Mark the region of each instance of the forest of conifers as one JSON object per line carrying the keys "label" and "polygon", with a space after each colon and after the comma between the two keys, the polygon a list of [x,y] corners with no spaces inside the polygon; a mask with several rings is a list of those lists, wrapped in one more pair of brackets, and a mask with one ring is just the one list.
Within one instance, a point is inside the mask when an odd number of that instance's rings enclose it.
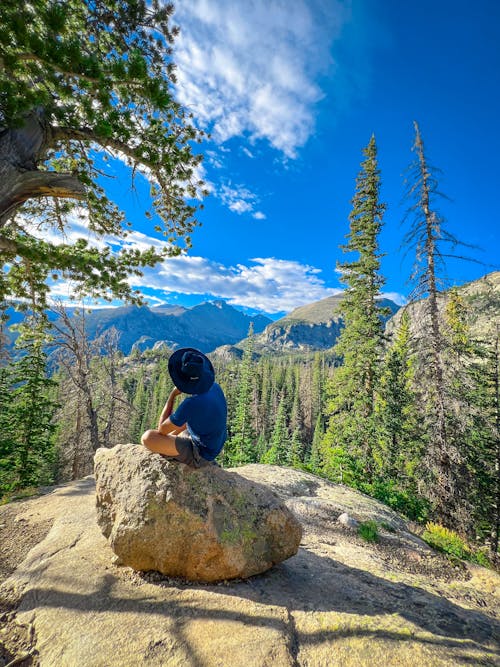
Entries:
{"label": "forest of conifers", "polygon": [[[341,265],[346,289],[341,307],[344,326],[335,347],[323,353],[258,357],[253,351],[254,335],[250,329],[241,361],[213,355],[216,376],[228,399],[229,436],[219,462],[226,467],[256,462],[297,467],[364,491],[416,521],[435,520],[498,551],[499,521],[499,363],[498,328],[491,328],[485,336],[472,331],[478,307],[496,316],[498,295],[486,277],[481,295],[473,303],[456,288],[445,293],[429,291],[429,262],[423,268],[426,297],[401,310],[385,328],[386,313],[377,305],[383,280],[379,274],[377,237],[381,220],[364,210],[371,196],[377,204],[379,177],[374,139],[367,147],[358,182],[346,252],[356,252],[357,260]],[[59,306],[59,320],[50,327],[50,341],[39,317],[27,316],[17,343],[22,355],[0,365],[0,492],[7,497],[22,488],[79,478],[92,472],[94,450],[121,442],[139,442],[142,433],[155,425],[172,386],[168,373],[168,350],[137,352],[126,358],[118,349],[118,333],[113,329],[90,341],[85,332],[85,311],[72,316]],[[50,352],[51,373],[47,373],[47,344]]]}
{"label": "forest of conifers", "polygon": [[[333,352],[254,358],[251,335],[247,340],[243,360],[225,361],[214,358],[217,379],[227,394],[229,417],[229,438],[220,461],[225,466],[259,462],[299,467],[360,489],[420,522],[432,517],[432,462],[425,410],[425,391],[416,383],[422,358],[412,347],[408,317],[403,317],[390,345],[381,359],[372,422],[367,425],[371,448],[364,452],[349,431],[332,446],[334,415],[330,416],[340,362]],[[90,345],[84,338],[84,319],[75,318],[80,326],[74,326],[65,351],[60,353],[60,367],[50,380],[46,376],[44,352],[34,346],[27,356],[0,369],[0,446],[2,451],[0,490],[5,495],[21,488],[76,479],[92,472],[94,450],[120,442],[139,442],[142,431],[155,426],[172,385],[167,369],[168,351],[146,351],[125,358],[116,346],[117,340],[113,330]],[[457,481],[457,499],[451,524],[456,529],[489,539],[496,525],[495,504],[497,442],[493,438],[498,417],[497,393],[498,350],[486,343],[461,376],[464,358],[472,349],[462,329],[449,329],[459,349],[450,350],[449,419]],[[448,302],[446,313],[451,328],[457,308],[465,307],[458,296]],[[357,428],[355,414],[348,430]]]}

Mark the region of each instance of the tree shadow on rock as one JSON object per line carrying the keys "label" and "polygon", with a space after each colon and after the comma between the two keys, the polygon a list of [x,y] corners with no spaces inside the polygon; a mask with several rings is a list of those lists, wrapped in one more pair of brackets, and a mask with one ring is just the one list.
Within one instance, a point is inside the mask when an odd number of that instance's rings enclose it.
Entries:
{"label": "tree shadow on rock", "polygon": [[224,593],[247,597],[253,600],[286,607],[298,611],[331,611],[368,616],[397,614],[426,631],[445,637],[478,641],[500,640],[500,623],[481,612],[465,609],[445,598],[418,587],[404,583],[389,581],[364,570],[345,565],[327,556],[320,556],[302,547],[295,557],[276,566],[267,572],[252,578],[247,585],[230,586],[223,589]]}
{"label": "tree shadow on rock", "polygon": [[[52,588],[32,589],[25,595],[21,606],[23,611],[44,607],[67,608],[82,611],[145,614],[159,614],[172,620],[174,634],[181,638],[193,667],[202,667],[204,661],[191,644],[183,628],[191,619],[242,623],[249,628],[266,626],[293,638],[289,642],[297,647],[310,646],[348,637],[377,638],[391,642],[411,641],[452,651],[457,664],[475,664],[469,651],[481,651],[482,658],[494,664],[499,654],[500,623],[481,612],[464,609],[448,600],[415,586],[387,581],[368,572],[341,564],[328,557],[321,556],[302,548],[297,556],[258,576],[221,585],[184,584],[165,579],[157,584],[165,589],[165,600],[148,596],[130,599],[122,597],[114,590],[118,580],[113,574],[105,574],[99,589],[90,594],[59,590],[56,580]],[[300,612],[335,612],[364,616],[398,615],[431,635],[424,637],[409,636],[407,632],[381,628],[323,628],[315,632],[296,631],[293,613]],[[201,593],[214,593],[252,601],[257,604],[252,614],[243,613],[238,605],[222,604],[217,608],[198,599],[193,609],[193,593],[197,590]],[[191,594],[184,599],[178,595],[179,589],[189,590]],[[176,595],[168,595],[168,589],[175,589]]]}

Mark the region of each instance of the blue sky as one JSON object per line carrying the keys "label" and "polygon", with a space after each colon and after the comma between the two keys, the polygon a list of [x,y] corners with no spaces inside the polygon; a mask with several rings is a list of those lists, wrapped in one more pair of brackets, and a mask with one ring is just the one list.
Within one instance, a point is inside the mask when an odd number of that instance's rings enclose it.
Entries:
{"label": "blue sky", "polygon": [[[498,197],[500,190],[500,76],[500,4],[495,0],[421,0],[414,2],[392,0],[179,0],[175,18],[182,31],[173,55],[178,67],[177,98],[194,113],[197,123],[213,135],[203,146],[203,175],[212,190],[198,219],[204,224],[193,233],[193,247],[186,256],[171,259],[134,282],[154,303],[166,302],[192,305],[207,299],[223,298],[233,305],[277,315],[336,292],[341,286],[334,267],[345,258],[339,248],[348,230],[348,215],[364,147],[375,132],[382,175],[382,200],[388,203],[380,242],[386,294],[400,301],[411,291],[407,283],[413,257],[403,260],[400,247],[404,231],[403,173],[412,159],[413,121],[419,121],[430,162],[441,169],[440,188],[450,199],[439,204],[450,231],[464,241],[484,248],[471,254],[488,266],[451,261],[448,266],[450,282],[460,284],[498,268]],[[148,244],[153,233],[142,212],[140,197],[127,194],[125,166],[122,179],[109,189],[134,223],[132,242]]]}

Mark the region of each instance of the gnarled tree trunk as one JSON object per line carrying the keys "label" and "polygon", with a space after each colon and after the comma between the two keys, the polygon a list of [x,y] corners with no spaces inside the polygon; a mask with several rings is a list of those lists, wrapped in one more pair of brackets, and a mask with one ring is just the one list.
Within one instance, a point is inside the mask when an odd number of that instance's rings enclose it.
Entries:
{"label": "gnarled tree trunk", "polygon": [[[50,197],[83,199],[85,193],[84,185],[73,174],[50,172],[39,168],[46,158],[50,148],[54,146],[56,139],[54,132],[41,111],[34,111],[26,117],[21,127],[0,129],[0,229],[4,228],[8,221],[22,204],[31,198]],[[0,250],[14,249],[8,239],[3,239],[0,235]]]}

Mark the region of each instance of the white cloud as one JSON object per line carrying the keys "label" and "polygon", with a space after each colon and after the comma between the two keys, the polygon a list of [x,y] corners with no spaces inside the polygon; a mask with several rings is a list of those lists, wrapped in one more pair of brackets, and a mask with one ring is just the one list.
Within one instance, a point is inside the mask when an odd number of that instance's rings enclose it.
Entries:
{"label": "white cloud", "polygon": [[[232,305],[257,309],[269,313],[289,312],[295,308],[340,292],[339,289],[328,287],[320,276],[321,270],[313,266],[290,260],[271,258],[253,258],[246,264],[227,266],[202,257],[183,255],[167,258],[155,267],[144,267],[144,276],[132,276],[128,279],[131,286],[143,292],[146,301],[162,303],[170,301],[174,293],[222,298]],[[110,234],[98,240],[88,229],[85,219],[80,219],[75,216],[64,237],[50,230],[39,230],[38,234],[52,243],[73,243],[80,238],[88,239],[90,245],[103,246],[110,243],[116,251],[120,248],[133,248],[144,250],[151,247],[163,248],[165,244],[162,240],[137,231],[130,232],[125,240]],[[61,279],[51,283],[51,297],[62,299],[66,305],[81,305],[81,300],[75,300],[74,287],[69,281]],[[228,201],[235,206],[240,202],[245,205],[245,196],[253,202],[252,193],[228,186]],[[92,300],[86,300],[86,308],[111,307],[117,304],[101,303],[95,304]],[[259,220],[266,216],[258,211],[252,215]],[[151,295],[146,290],[155,290],[156,294]],[[384,296],[395,298],[393,294]]]}
{"label": "white cloud", "polygon": [[315,104],[324,96],[317,82],[320,75],[334,65],[329,49],[349,17],[349,4],[338,0],[254,0],[250,2],[235,2],[231,0],[184,0],[176,7],[176,19],[182,30],[175,47],[175,61],[178,67],[178,96],[181,103],[191,109],[202,124],[211,128],[214,139],[220,143],[237,136],[248,136],[250,140],[263,139],[292,159],[314,131]]}
{"label": "white cloud", "polygon": [[252,217],[255,219],[260,220],[266,219],[266,215],[262,212],[260,211],[256,211],[258,212],[253,213]]}
{"label": "white cloud", "polygon": [[146,288],[158,290],[164,294],[171,292],[205,295],[226,299],[230,304],[262,310],[269,313],[288,312],[298,307],[340,292],[341,290],[327,287],[319,275],[320,269],[294,261],[272,258],[253,258],[250,265],[226,266],[201,257],[189,256],[181,256],[166,259],[157,269],[146,269],[145,274],[142,278],[132,277],[129,282],[136,288]]}
{"label": "white cloud", "polygon": [[205,157],[211,166],[217,169],[221,169],[225,166],[219,155],[215,151],[211,150],[205,150]]}
{"label": "white cloud", "polygon": [[162,299],[152,295],[145,295],[144,299],[146,303],[150,306],[159,306],[166,305],[169,303],[164,299]]}
{"label": "white cloud", "polygon": [[88,228],[88,210],[76,208],[68,218],[68,223],[63,232],[47,225],[33,224],[28,218],[24,218],[24,225],[27,231],[34,236],[55,245],[74,244],[80,239],[85,239],[89,246],[102,250],[110,246],[116,251],[123,249],[131,249],[145,251],[152,247],[158,250],[164,250],[168,245],[164,240],[150,236],[138,231],[128,231],[124,237],[113,234],[106,234],[102,236],[98,236]]}
{"label": "white cloud", "polygon": [[216,196],[218,196],[224,205],[225,205],[232,211],[238,214],[253,212],[255,206],[259,201],[257,196],[245,187],[240,185],[235,186],[223,184],[217,191]]}
{"label": "white cloud", "polygon": [[395,292],[385,292],[380,296],[383,298],[391,300],[400,306],[404,305],[408,302],[407,298],[403,295],[399,293]]}

